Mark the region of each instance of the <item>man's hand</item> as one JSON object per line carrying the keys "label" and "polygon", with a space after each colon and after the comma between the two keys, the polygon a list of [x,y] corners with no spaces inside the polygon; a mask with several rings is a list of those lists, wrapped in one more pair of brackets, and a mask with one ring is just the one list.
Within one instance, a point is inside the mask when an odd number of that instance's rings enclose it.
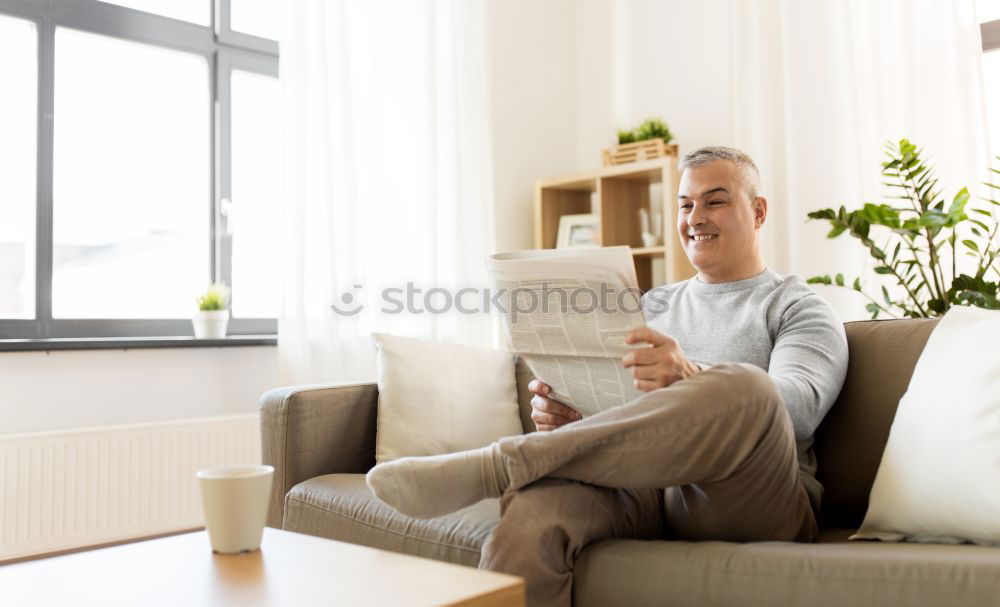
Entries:
{"label": "man's hand", "polygon": [[630,368],[634,379],[634,384],[639,391],[647,392],[668,386],[675,382],[688,378],[701,370],[699,366],[689,361],[677,342],[672,338],[648,327],[641,327],[630,332],[626,339],[626,344],[648,343],[651,347],[632,350],[622,358],[623,367]]}
{"label": "man's hand", "polygon": [[531,417],[539,431],[550,431],[571,422],[576,421],[582,418],[580,414],[569,406],[547,397],[552,388],[536,379],[529,383],[528,388],[535,396],[531,399],[532,411]]}

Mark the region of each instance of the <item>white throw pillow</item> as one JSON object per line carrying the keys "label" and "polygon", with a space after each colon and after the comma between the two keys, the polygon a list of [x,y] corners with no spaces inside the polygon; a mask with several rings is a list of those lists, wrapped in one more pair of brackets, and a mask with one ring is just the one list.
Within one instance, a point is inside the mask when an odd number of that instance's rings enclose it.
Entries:
{"label": "white throw pillow", "polygon": [[908,390],[900,401],[870,497],[869,507],[862,528],[850,539],[879,539],[888,541],[947,542],[970,541],[983,544],[1000,544],[1000,312],[967,307],[953,307],[934,329],[916,365]]}
{"label": "white throw pillow", "polygon": [[372,335],[378,354],[378,407],[376,449],[376,462],[381,463],[406,456],[431,455],[482,447],[504,436],[523,433],[519,415],[513,355],[509,352],[461,345],[431,342],[386,334]]}

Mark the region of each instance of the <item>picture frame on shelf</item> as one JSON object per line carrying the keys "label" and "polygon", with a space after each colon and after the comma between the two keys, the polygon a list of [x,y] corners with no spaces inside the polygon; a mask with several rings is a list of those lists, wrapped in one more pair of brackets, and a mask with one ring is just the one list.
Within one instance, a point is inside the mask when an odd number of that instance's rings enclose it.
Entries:
{"label": "picture frame on shelf", "polygon": [[556,245],[556,249],[573,248],[601,247],[600,238],[599,220],[597,214],[573,214],[560,216]]}

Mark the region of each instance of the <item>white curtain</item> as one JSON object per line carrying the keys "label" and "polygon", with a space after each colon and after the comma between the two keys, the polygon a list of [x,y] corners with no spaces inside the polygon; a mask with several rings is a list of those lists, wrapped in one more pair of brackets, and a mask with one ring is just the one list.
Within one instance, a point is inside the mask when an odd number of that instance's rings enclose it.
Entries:
{"label": "white curtain", "polygon": [[[486,314],[430,313],[446,307],[447,291],[486,284],[484,257],[493,250],[493,215],[485,22],[482,0],[298,0],[285,3],[280,65],[283,94],[285,213],[280,249],[285,271],[284,302],[279,324],[279,351],[284,381],[291,383],[370,380],[375,374],[371,330],[450,341],[489,343],[493,334]],[[383,297],[386,288],[392,301],[401,301],[409,311],[393,313],[398,306]],[[427,289],[443,289],[425,300]],[[409,284],[413,305],[405,305]]]}
{"label": "white curtain", "polygon": [[[861,247],[846,236],[826,241],[827,224],[804,222],[808,211],[842,204],[854,209],[866,201],[887,200],[880,173],[884,141],[906,137],[926,150],[937,169],[945,195],[950,198],[960,187],[981,183],[989,159],[979,62],[982,42],[972,0],[733,0],[732,30],[733,145],[750,153],[761,166],[764,185],[772,206],[763,239],[769,265],[780,272],[802,274],[855,273],[867,263]],[[820,290],[846,318],[864,317],[863,300],[853,293],[828,288]]]}

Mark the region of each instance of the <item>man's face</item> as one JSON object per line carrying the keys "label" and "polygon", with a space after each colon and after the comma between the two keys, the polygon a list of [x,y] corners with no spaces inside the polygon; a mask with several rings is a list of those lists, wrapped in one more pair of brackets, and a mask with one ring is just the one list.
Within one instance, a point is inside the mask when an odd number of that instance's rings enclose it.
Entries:
{"label": "man's face", "polygon": [[762,262],[757,244],[758,231],[766,216],[767,204],[762,197],[750,201],[751,183],[743,170],[729,160],[717,160],[704,165],[687,169],[682,174],[679,187],[677,228],[681,242],[689,259],[706,282],[726,282],[749,277]]}

